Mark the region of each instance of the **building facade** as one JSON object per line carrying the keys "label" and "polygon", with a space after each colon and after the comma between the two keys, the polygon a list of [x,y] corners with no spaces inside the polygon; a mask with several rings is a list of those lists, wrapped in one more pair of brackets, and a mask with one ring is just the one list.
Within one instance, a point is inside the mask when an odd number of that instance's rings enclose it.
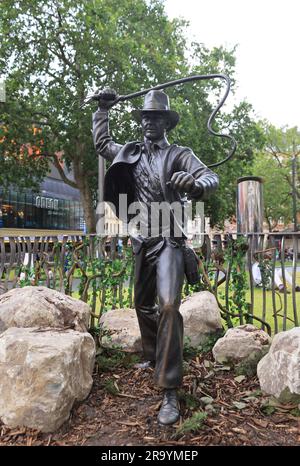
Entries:
{"label": "building facade", "polygon": [[41,184],[39,192],[33,192],[29,190],[24,190],[20,191],[13,188],[4,190],[0,185],[0,228],[36,229],[59,230],[70,230],[85,231],[85,224],[83,210],[80,198],[79,190],[73,188],[62,181],[56,168],[52,165],[48,175]]}

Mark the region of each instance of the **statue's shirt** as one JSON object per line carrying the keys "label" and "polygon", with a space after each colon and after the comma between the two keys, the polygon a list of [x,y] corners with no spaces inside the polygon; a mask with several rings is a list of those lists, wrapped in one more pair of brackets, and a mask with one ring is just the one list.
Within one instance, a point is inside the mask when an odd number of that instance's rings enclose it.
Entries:
{"label": "statue's shirt", "polygon": [[168,232],[172,227],[172,217],[167,218],[167,215],[163,215],[159,207],[165,200],[161,184],[157,159],[161,155],[160,152],[169,146],[166,138],[162,140],[151,145],[146,143],[142,144],[142,151],[141,156],[137,162],[133,165],[134,193],[134,201],[141,205],[139,213],[139,226],[141,235],[149,237],[158,236]]}
{"label": "statue's shirt", "polygon": [[[159,174],[157,162],[157,158],[159,155],[160,146],[156,144],[146,150],[145,143],[142,147],[142,154],[140,158],[133,168],[133,176],[135,184],[135,201],[146,203],[157,202],[162,202],[164,199]],[[149,171],[151,171],[151,176],[149,176]]]}

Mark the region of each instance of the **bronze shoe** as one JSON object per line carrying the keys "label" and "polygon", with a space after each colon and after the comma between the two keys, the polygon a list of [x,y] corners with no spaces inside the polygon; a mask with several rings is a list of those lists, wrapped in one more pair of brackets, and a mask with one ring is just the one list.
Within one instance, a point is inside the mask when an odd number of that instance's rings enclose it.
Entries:
{"label": "bronze shoe", "polygon": [[158,422],[163,425],[168,425],[176,423],[178,420],[180,415],[179,410],[179,405],[176,392],[176,389],[166,389],[165,392],[161,408],[158,415]]}

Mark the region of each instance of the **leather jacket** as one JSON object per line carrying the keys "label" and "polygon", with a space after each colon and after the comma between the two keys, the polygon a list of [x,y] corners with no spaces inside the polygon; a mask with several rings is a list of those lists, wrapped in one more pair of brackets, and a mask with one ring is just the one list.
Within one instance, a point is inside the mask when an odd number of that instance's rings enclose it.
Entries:
{"label": "leather jacket", "polygon": [[[93,115],[93,135],[94,143],[97,154],[112,162],[105,176],[104,189],[104,201],[112,203],[115,207],[117,216],[119,216],[119,194],[127,194],[127,202],[129,206],[134,200],[134,183],[132,166],[138,161],[141,156],[143,148],[143,143],[138,141],[128,143],[123,146],[114,142],[109,134],[108,112],[98,110]],[[182,196],[179,192],[172,189],[167,183],[175,172],[184,171],[192,175],[195,179],[195,187],[189,195],[190,199],[204,200],[214,193],[219,183],[218,175],[208,168],[198,159],[190,148],[179,146],[175,144],[171,144],[171,146],[165,138],[162,142],[157,161],[159,169],[159,175],[165,200],[170,203],[183,201]]]}

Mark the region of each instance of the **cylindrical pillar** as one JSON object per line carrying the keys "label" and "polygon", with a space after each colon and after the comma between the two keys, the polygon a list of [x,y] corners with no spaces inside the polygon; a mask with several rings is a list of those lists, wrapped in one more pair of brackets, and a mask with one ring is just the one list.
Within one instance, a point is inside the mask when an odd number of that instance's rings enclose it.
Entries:
{"label": "cylindrical pillar", "polygon": [[1,81],[0,82],[0,102],[5,103],[6,101],[6,96],[5,85],[5,81],[3,80]]}
{"label": "cylindrical pillar", "polygon": [[245,176],[247,177],[238,178],[237,193],[237,232],[242,234],[263,232],[264,209],[263,204],[263,189],[262,185],[263,181],[262,177],[252,176]]}

